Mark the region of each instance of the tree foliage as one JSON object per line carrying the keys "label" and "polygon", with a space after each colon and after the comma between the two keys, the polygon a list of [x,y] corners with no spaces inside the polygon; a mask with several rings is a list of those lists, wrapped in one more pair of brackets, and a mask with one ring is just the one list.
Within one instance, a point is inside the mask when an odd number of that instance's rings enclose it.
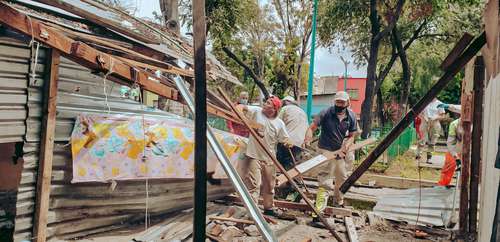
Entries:
{"label": "tree foliage", "polygon": [[[376,76],[376,88],[372,91],[377,93],[377,87],[382,86],[382,95],[386,101],[396,99],[401,103],[414,104],[431,86],[442,74],[438,67],[444,58],[464,32],[475,34],[480,32],[482,1],[468,0],[409,0],[404,3],[401,14],[395,26],[396,33],[382,37],[380,44],[375,70]],[[372,35],[370,32],[371,24],[369,16],[371,0],[323,0],[320,5],[319,26],[319,36],[322,45],[332,48],[341,48],[348,47],[352,50],[354,63],[360,66],[366,65],[369,60]],[[378,18],[382,28],[386,28],[394,17],[394,8],[396,0],[377,1]],[[458,88],[459,81],[457,77],[454,82],[439,96],[447,101],[457,101],[460,92]],[[397,51],[394,34],[399,35],[406,57],[401,57],[401,51]],[[408,70],[412,73],[406,73],[406,77],[410,77],[406,81],[402,62],[405,58],[408,63]],[[409,96],[405,99],[402,95],[406,88],[409,92]]]}
{"label": "tree foliage", "polygon": [[[256,0],[206,0],[208,34],[212,51],[230,70],[234,74],[242,80],[248,90],[252,91],[255,78],[251,78],[253,74],[277,95],[282,96],[292,93],[298,97],[301,83],[305,83],[307,76],[303,75],[309,53],[312,5],[311,1],[305,0],[273,0],[264,4]],[[190,0],[181,2],[181,22],[187,26],[191,26],[190,8],[191,10]],[[227,49],[239,60],[251,69],[251,73],[236,62],[234,57],[229,59]]]}

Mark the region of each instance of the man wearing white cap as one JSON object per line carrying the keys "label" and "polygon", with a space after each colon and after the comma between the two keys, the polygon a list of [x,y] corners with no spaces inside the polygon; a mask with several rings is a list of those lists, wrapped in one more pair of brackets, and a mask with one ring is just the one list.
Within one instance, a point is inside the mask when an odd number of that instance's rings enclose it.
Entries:
{"label": "man wearing white cap", "polygon": [[290,140],[293,145],[290,149],[279,142],[277,150],[277,158],[284,167],[284,168],[288,170],[294,166],[294,159],[297,159],[301,152],[301,148],[303,144],[308,126],[308,122],[306,113],[298,106],[294,98],[290,96],[286,96],[283,100],[283,106],[279,114],[279,118],[284,122],[289,135],[290,135]]}
{"label": "man wearing white cap", "polygon": [[[327,169],[318,173],[319,188],[317,194],[315,203],[316,208],[321,211],[325,208],[328,200],[328,190],[334,190],[335,204],[342,207],[344,202],[343,195],[339,189],[347,178],[346,157],[349,148],[354,142],[354,136],[357,132],[357,123],[355,114],[352,110],[348,109],[349,103],[349,96],[345,91],[340,91],[335,94],[334,100],[335,104],[331,107],[322,111],[317,115],[307,131],[305,140],[306,144],[311,142],[314,133],[319,126],[321,129],[318,146],[324,155],[327,156],[337,150],[342,150],[341,155],[336,156],[336,158],[329,161]],[[335,186],[333,186],[333,179],[335,176]]]}
{"label": "man wearing white cap", "polygon": [[433,99],[433,100],[419,115],[421,121],[419,129],[421,133],[420,138],[418,142],[417,149],[416,159],[420,161],[424,152],[426,152],[426,162],[431,164],[432,152],[434,152],[436,143],[442,132],[442,128],[440,122],[444,117],[445,109],[441,106],[445,104],[436,98]]}

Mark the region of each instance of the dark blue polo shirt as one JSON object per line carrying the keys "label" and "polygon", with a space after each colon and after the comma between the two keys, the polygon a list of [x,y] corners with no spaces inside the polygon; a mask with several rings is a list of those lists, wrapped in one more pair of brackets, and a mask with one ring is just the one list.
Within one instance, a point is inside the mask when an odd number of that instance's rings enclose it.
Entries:
{"label": "dark blue polo shirt", "polygon": [[355,113],[351,110],[347,109],[346,117],[340,120],[335,112],[334,106],[329,108],[321,111],[320,114],[315,117],[314,122],[317,126],[321,127],[321,132],[318,144],[319,148],[328,150],[333,151],[337,150],[341,148],[344,138],[348,136],[351,133],[357,131],[357,126]]}

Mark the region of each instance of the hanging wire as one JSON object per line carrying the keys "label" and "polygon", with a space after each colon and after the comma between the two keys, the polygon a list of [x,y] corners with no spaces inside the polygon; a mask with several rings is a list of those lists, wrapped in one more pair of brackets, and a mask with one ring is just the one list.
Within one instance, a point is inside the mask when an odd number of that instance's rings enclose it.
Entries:
{"label": "hanging wire", "polygon": [[[146,152],[145,154],[146,148],[146,125],[144,111],[145,113],[144,106],[144,98],[141,91],[137,81],[137,79],[135,79],[132,89],[134,89],[138,88],[139,90],[139,99],[141,110],[142,123],[143,139],[143,155],[141,161],[145,163],[147,161]],[[146,180],[145,180],[146,187],[146,191],[145,212],[145,230],[147,230],[149,226],[150,219],[149,216],[150,216],[148,211],[149,207],[149,186],[148,177],[146,174]],[[137,71],[136,69],[133,70]]]}
{"label": "hanging wire", "polygon": [[35,35],[33,27],[33,24],[30,16],[26,15],[28,22],[30,26],[30,31],[31,39],[28,46],[33,50],[33,46],[36,45],[35,50],[34,61],[32,62],[33,64],[32,71],[30,75],[32,82],[34,85],[36,82],[36,70],[38,62],[38,58],[40,43],[36,41],[34,35]]}
{"label": "hanging wire", "polygon": [[419,188],[419,192],[418,207],[416,220],[415,225],[415,236],[418,230],[418,225],[421,209],[422,190],[421,177],[421,172],[420,161],[417,161],[418,177]]}
{"label": "hanging wire", "polygon": [[112,73],[113,73],[114,62],[113,58],[110,58],[110,67],[106,74],[103,77],[103,91],[105,98],[105,104],[107,108],[107,111],[108,115],[110,114],[111,110],[108,99],[107,86],[107,77]]}

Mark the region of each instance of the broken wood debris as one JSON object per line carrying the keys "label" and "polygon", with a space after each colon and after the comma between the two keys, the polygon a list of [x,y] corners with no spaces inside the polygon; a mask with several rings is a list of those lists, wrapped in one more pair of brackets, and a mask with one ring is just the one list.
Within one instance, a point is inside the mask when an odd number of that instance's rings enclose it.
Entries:
{"label": "broken wood debris", "polygon": [[226,221],[238,223],[245,224],[254,224],[254,222],[250,220],[243,219],[239,219],[227,217],[213,216],[208,218],[210,219],[209,220]]}
{"label": "broken wood debris", "polygon": [[[154,73],[143,69],[144,65],[136,61],[115,56],[98,50],[83,42],[74,39],[65,35],[63,31],[39,20],[33,19],[2,2],[0,5],[0,22],[26,35],[31,36],[37,40],[60,51],[62,55],[86,67],[109,75],[108,79],[123,85],[132,86],[137,84],[143,89],[175,101],[183,102],[182,98],[178,95],[178,91],[171,84],[167,85],[165,83],[173,83],[164,76],[159,77]],[[216,106],[212,103],[208,103],[207,111],[212,114],[241,124],[241,121],[233,116],[228,111]],[[163,68],[156,67],[153,69],[173,74],[189,75],[186,71],[173,67]],[[43,38],[38,33],[43,33],[48,38]],[[256,126],[252,123],[250,127],[254,128]]]}
{"label": "broken wood debris", "polygon": [[346,216],[345,218],[344,216],[344,221],[346,228],[348,237],[350,242],[355,242],[359,241],[356,229],[356,227],[354,224],[352,217]]}
{"label": "broken wood debris", "polygon": [[[274,200],[274,203],[276,207],[287,209],[292,209],[302,211],[312,211],[308,205],[304,203],[298,203],[286,201],[278,200]],[[344,216],[351,216],[352,214],[352,210],[345,208],[339,208],[327,206],[323,212],[327,215],[329,216],[333,215]],[[236,196],[227,196],[223,199],[226,201],[239,202],[241,202],[240,198]],[[259,204],[262,204],[262,199],[259,199]]]}
{"label": "broken wood debris", "polygon": [[[335,158],[335,157],[340,151],[333,152],[329,157],[322,155],[316,156],[313,158],[303,162],[295,166],[295,169],[288,170],[287,172],[290,177],[293,178],[313,169],[314,168],[326,163],[326,162]],[[375,142],[377,140],[374,138],[369,138],[369,139],[353,144],[349,149],[349,151],[354,151],[361,148],[366,146]],[[277,186],[282,186],[288,182],[287,178],[283,173],[276,178],[277,182]]]}

